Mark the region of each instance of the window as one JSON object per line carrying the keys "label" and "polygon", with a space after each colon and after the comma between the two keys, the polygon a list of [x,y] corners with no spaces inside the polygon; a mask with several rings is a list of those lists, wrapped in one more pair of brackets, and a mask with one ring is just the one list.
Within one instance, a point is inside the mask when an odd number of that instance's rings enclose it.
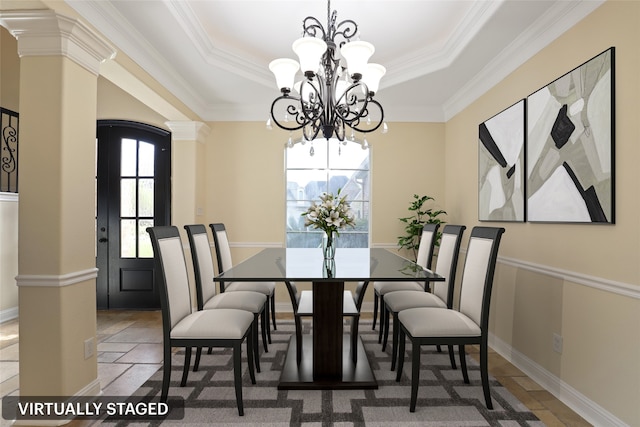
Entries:
{"label": "window", "polygon": [[361,143],[349,141],[342,143],[336,140],[317,139],[306,143],[299,142],[286,149],[286,247],[321,247],[322,231],[304,225],[304,219],[301,215],[313,201],[319,201],[319,196],[324,192],[336,193],[341,188],[341,195],[346,195],[356,216],[356,228],[347,227],[339,232],[338,247],[369,247],[370,171],[370,149],[362,149]]}

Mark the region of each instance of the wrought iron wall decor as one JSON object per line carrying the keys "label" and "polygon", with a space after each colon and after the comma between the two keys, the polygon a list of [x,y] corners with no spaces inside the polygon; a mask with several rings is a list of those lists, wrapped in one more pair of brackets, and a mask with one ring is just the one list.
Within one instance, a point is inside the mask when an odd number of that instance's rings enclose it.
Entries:
{"label": "wrought iron wall decor", "polygon": [[527,97],[527,126],[528,130],[527,151],[527,213],[529,222],[615,223],[614,184],[614,107],[615,103],[614,62],[615,48],[611,47],[588,61]]}
{"label": "wrought iron wall decor", "polygon": [[521,222],[525,220],[525,181],[524,177],[525,165],[525,140],[526,134],[525,125],[526,103],[523,99],[479,125],[479,162],[478,166],[479,176],[479,221],[517,221]]}
{"label": "wrought iron wall decor", "polygon": [[0,192],[5,192],[18,193],[18,135],[19,113],[0,107],[0,111],[1,121],[0,119],[2,140],[0,142]]}

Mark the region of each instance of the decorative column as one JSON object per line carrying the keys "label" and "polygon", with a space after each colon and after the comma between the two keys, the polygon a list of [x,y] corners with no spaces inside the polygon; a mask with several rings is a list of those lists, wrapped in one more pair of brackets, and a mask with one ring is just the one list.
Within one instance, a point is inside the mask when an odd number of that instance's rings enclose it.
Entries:
{"label": "decorative column", "polygon": [[80,22],[48,10],[23,11],[0,11],[0,23],[16,37],[20,62],[20,152],[19,259],[17,283],[19,289],[20,355],[19,362],[20,394],[24,396],[95,396],[101,392],[97,375],[96,336],[95,199],[95,188],[97,79],[100,63],[115,56],[115,50],[104,39]]}
{"label": "decorative column", "polygon": [[172,223],[182,230],[182,226],[186,224],[202,223],[204,216],[206,168],[205,159],[206,140],[211,130],[205,123],[193,121],[170,121],[165,123],[172,132],[172,193],[173,197],[172,214]]}

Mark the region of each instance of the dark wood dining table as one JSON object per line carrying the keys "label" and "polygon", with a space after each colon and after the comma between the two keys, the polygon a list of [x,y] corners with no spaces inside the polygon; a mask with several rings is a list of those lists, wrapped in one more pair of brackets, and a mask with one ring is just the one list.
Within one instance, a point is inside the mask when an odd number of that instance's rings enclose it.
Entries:
{"label": "dark wood dining table", "polygon": [[416,281],[427,282],[444,280],[444,278],[389,250],[378,248],[338,248],[333,262],[325,262],[320,248],[267,248],[214,278],[216,282],[262,281],[277,282],[312,282],[313,296],[312,334],[303,334],[303,356],[300,365],[296,359],[295,333],[291,337],[279,383],[278,389],[374,389],[378,386],[361,340],[357,339],[357,360],[353,361],[350,355],[349,336],[343,336],[343,296],[346,282]]}

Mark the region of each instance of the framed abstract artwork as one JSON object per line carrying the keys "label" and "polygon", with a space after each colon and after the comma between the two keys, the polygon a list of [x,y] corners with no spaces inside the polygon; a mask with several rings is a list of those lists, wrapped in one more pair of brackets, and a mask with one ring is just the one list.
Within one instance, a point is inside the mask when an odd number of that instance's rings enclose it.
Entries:
{"label": "framed abstract artwork", "polygon": [[614,184],[615,101],[614,62],[615,47],[603,52],[527,97],[527,176],[526,191],[527,205],[527,221],[535,222],[615,223]]}
{"label": "framed abstract artwork", "polygon": [[525,162],[525,147],[526,129],[525,124],[526,105],[525,100],[521,100],[479,125],[479,163],[478,167],[479,175],[479,205],[478,209],[480,221],[525,221],[525,182],[524,178]]}

